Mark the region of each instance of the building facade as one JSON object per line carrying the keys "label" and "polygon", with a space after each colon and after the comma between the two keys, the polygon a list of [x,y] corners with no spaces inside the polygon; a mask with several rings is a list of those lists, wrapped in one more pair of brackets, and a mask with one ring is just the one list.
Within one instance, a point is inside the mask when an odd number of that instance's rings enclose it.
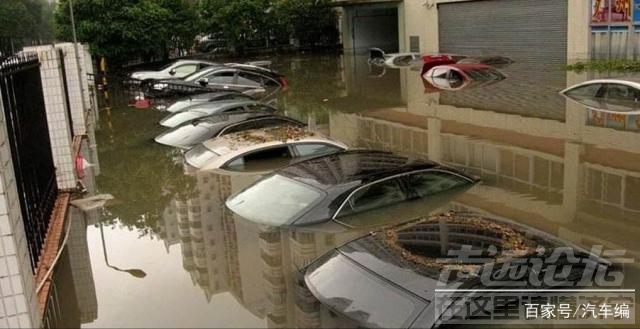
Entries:
{"label": "building facade", "polygon": [[[550,62],[566,62],[594,57],[601,58],[603,54],[609,54],[609,47],[624,47],[624,51],[612,49],[611,58],[622,55],[636,57],[635,26],[630,19],[624,22],[592,23],[593,6],[600,0],[541,0],[537,1],[517,0],[394,0],[371,0],[367,1],[349,0],[335,0],[335,4],[340,10],[342,37],[345,53],[364,54],[372,47],[378,47],[388,52],[457,53],[468,55],[499,55],[504,51],[536,52],[547,55]],[[611,33],[605,40],[603,26],[607,26],[606,33]],[[622,37],[622,24],[627,27]],[[623,45],[614,40],[627,40]],[[614,41],[610,46],[608,40]]]}

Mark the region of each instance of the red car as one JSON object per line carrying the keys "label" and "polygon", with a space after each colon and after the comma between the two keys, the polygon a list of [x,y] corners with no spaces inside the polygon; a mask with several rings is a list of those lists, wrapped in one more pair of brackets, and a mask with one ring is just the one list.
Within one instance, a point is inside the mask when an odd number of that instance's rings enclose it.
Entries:
{"label": "red car", "polygon": [[422,74],[423,82],[425,85],[425,92],[432,92],[436,89],[443,90],[459,90],[468,87],[473,83],[477,86],[483,86],[497,82],[506,79],[505,75],[491,66],[483,64],[450,64],[446,65],[440,65],[432,67]]}

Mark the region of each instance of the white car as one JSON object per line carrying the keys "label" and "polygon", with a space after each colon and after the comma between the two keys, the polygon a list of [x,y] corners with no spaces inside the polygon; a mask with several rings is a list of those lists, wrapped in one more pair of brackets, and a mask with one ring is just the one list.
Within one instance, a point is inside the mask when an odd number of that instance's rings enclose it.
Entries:
{"label": "white car", "polygon": [[560,94],[591,109],[604,112],[631,115],[640,114],[640,79],[596,79],[574,85],[561,91]]}
{"label": "white car", "polygon": [[191,166],[197,169],[209,170],[216,169],[226,171],[266,171],[276,169],[306,158],[335,153],[347,149],[346,145],[317,133],[299,127],[287,126],[252,130],[230,134],[211,139],[197,146],[185,153],[185,160]]}
{"label": "white car", "polygon": [[178,79],[183,78],[199,70],[216,64],[211,62],[198,60],[177,60],[177,61],[170,63],[156,71],[140,71],[134,72],[130,75],[131,79],[144,81],[153,79],[153,80],[174,78]]}
{"label": "white car", "polygon": [[370,54],[369,63],[376,65],[384,65],[391,68],[395,68],[406,67],[419,60],[420,63],[422,63],[422,54],[413,52],[399,53],[390,53],[388,54],[379,48],[370,48]]}
{"label": "white car", "polygon": [[163,104],[156,106],[156,109],[166,111],[172,113],[181,111],[191,106],[220,101],[225,100],[254,100],[254,99],[250,91],[244,93],[232,91],[222,91],[218,92],[215,92],[199,94],[184,97],[177,100],[168,106]]}
{"label": "white car", "polygon": [[173,128],[183,123],[196,119],[218,114],[228,113],[226,114],[254,111],[259,111],[271,113],[275,112],[276,109],[268,105],[255,101],[231,100],[223,100],[219,101],[209,102],[188,107],[169,115],[162,119],[159,123],[161,125],[169,128]]}

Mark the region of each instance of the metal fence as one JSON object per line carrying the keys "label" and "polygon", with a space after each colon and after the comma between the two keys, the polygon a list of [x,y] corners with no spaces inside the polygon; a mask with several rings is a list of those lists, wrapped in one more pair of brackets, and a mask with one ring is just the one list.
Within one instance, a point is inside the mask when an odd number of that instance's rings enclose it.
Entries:
{"label": "metal fence", "polygon": [[40,71],[40,64],[36,54],[25,54],[9,55],[5,53],[0,59],[0,91],[13,163],[13,167],[31,260],[32,268],[36,267],[46,234],[58,191],[45,109]]}

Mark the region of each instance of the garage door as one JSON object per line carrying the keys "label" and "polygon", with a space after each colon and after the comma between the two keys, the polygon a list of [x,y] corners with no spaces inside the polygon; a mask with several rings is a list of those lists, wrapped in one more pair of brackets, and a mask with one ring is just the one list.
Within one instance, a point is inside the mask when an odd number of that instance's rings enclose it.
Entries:
{"label": "garage door", "polygon": [[564,120],[565,116],[564,100],[557,92],[566,87],[566,78],[567,10],[567,0],[483,0],[439,4],[439,33],[440,51],[468,55],[498,55],[508,57],[515,62],[500,70],[507,76],[506,80],[489,86],[455,92],[442,92],[440,99],[442,104],[557,120]]}
{"label": "garage door", "polygon": [[567,23],[568,0],[486,0],[482,1],[457,2],[438,5],[440,51],[473,55],[508,55],[516,59],[526,60],[532,56],[539,58],[541,54],[549,63],[560,64],[566,63]]}

